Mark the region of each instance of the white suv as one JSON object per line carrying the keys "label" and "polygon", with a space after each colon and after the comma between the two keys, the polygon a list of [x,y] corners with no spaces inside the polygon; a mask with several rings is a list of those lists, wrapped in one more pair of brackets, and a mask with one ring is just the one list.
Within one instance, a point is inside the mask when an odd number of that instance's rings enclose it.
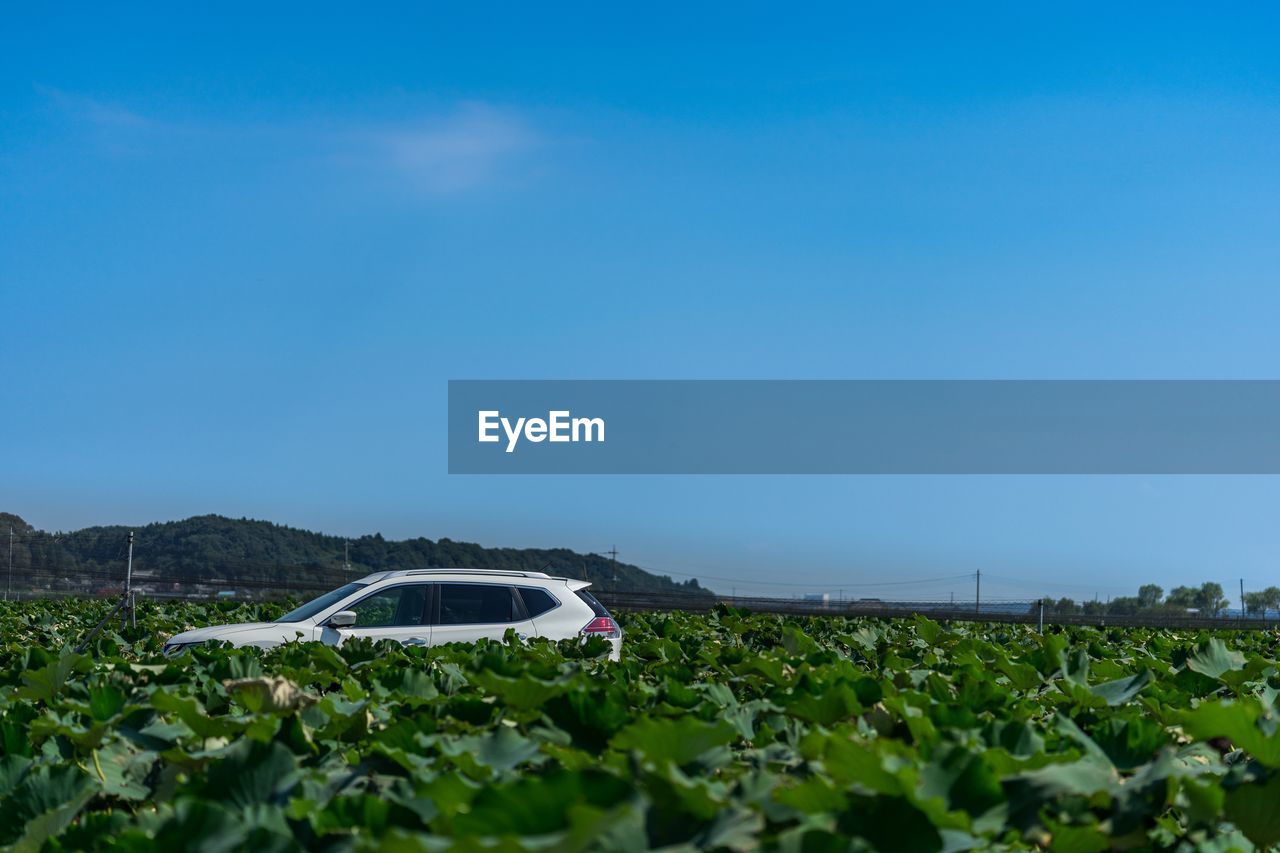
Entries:
{"label": "white suv", "polygon": [[522,638],[543,637],[555,640],[592,636],[607,638],[612,648],[610,659],[619,660],[623,632],[607,610],[587,590],[589,582],[529,572],[458,569],[379,571],[323,595],[269,623],[244,623],[201,628],[174,635],[164,646],[165,655],[175,654],[185,647],[211,641],[227,641],[237,646],[274,647],[292,640],[315,641],[336,645],[351,637],[395,640],[410,645],[430,645],[502,638],[509,628]]}

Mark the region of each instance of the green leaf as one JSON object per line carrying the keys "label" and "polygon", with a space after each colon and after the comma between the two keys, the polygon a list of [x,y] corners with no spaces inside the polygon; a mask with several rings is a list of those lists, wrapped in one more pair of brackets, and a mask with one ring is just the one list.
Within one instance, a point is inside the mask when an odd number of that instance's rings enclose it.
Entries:
{"label": "green leaf", "polygon": [[820,776],[814,776],[794,785],[778,788],[772,796],[776,801],[805,813],[812,814],[843,811],[848,805],[848,798],[828,781]]}
{"label": "green leaf", "polygon": [[938,638],[942,633],[942,628],[938,623],[933,621],[922,615],[916,615],[913,619],[914,628],[917,635],[927,643],[931,645],[937,642]]}
{"label": "green leaf", "polygon": [[242,809],[256,805],[275,801],[291,788],[299,775],[295,757],[284,745],[277,742],[264,743],[247,739],[239,741],[227,749],[223,758],[211,764],[203,781],[195,784],[192,790],[205,798],[225,803],[229,806]]}
{"label": "green leaf", "polygon": [[1061,654],[1061,671],[1064,678],[1069,681],[1082,687],[1088,687],[1088,677],[1090,665],[1090,660],[1087,650],[1082,647],[1072,652],[1068,649],[1064,649]]}
{"label": "green leaf", "polygon": [[656,763],[670,762],[680,767],[705,757],[714,750],[730,743],[738,736],[735,728],[725,721],[705,722],[690,716],[682,716],[674,719],[645,719],[631,724],[618,733],[610,743],[613,748],[626,751],[633,751]]}
{"label": "green leaf", "polygon": [[319,813],[310,813],[311,823],[317,834],[357,834],[378,837],[385,833],[388,827],[391,808],[390,804],[381,798],[364,794],[334,797]]}
{"label": "green leaf", "polygon": [[223,716],[210,716],[199,701],[189,696],[181,696],[163,689],[159,689],[151,694],[151,704],[157,710],[173,714],[198,737],[207,739],[221,737],[240,732],[246,728],[249,721],[245,719],[234,719]]}
{"label": "green leaf", "polygon": [[568,825],[570,807],[580,804],[606,808],[619,804],[633,794],[630,786],[613,776],[602,772],[589,771],[581,773],[557,773],[549,776],[523,779],[509,785],[484,787],[466,811],[459,814],[453,819],[453,827],[458,835],[494,836],[509,835],[541,835],[562,830]]}
{"label": "green leaf", "polygon": [[782,646],[787,653],[794,656],[802,656],[810,654],[818,650],[816,642],[803,631],[796,627],[788,626],[782,631]]}
{"label": "green leaf", "polygon": [[505,705],[520,710],[539,708],[552,698],[565,692],[568,688],[567,683],[540,679],[526,674],[513,678],[486,671],[479,671],[471,675],[472,682],[502,700]]}
{"label": "green leaf", "polygon": [[1216,778],[1185,778],[1181,790],[1187,801],[1186,816],[1192,827],[1203,827],[1214,826],[1220,821],[1225,800],[1225,793],[1220,781]]}
{"label": "green leaf", "polygon": [[1019,721],[998,721],[992,725],[992,732],[989,742],[1001,746],[1011,754],[1020,757],[1028,757],[1044,752],[1044,740],[1029,720]]}
{"label": "green leaf", "polygon": [[1108,706],[1120,705],[1130,700],[1152,681],[1152,674],[1150,670],[1145,668],[1133,676],[1099,684],[1090,688],[1091,692],[1104,700]]}
{"label": "green leaf", "polygon": [[1036,668],[1029,664],[1013,662],[1002,656],[995,662],[995,668],[1007,677],[1012,685],[1020,690],[1027,691],[1040,686],[1043,682],[1043,678]]}
{"label": "green leaf", "polygon": [[1122,770],[1133,770],[1149,761],[1152,755],[1162,748],[1171,745],[1172,739],[1162,724],[1146,716],[1138,716],[1128,719],[1112,717],[1091,728],[1090,735],[1115,766]]}
{"label": "green leaf", "polygon": [[938,754],[920,770],[920,795],[924,797],[938,797],[945,802],[949,810],[962,810],[974,817],[981,815],[1005,801],[999,779],[982,757],[959,746],[940,749]]}
{"label": "green leaf", "polygon": [[248,843],[249,829],[233,812],[215,801],[200,800],[187,798],[177,804],[173,816],[162,825],[155,835],[154,849],[158,851],[173,850],[193,851],[193,853],[235,853],[249,849]]}
{"label": "green leaf", "polygon": [[6,796],[18,786],[26,775],[32,764],[32,759],[12,754],[0,757],[0,797]]}
{"label": "green leaf", "polygon": [[710,826],[703,830],[693,842],[699,849],[720,850],[753,851],[759,848],[758,837],[764,826],[763,817],[746,809],[737,807],[722,809],[716,814]]}
{"label": "green leaf", "polygon": [[843,784],[852,785],[870,792],[897,795],[905,794],[905,787],[902,781],[885,766],[886,762],[880,751],[883,746],[879,741],[858,741],[836,735],[819,736],[816,732],[807,741],[804,747],[806,754],[821,759],[826,772]]}
{"label": "green leaf", "polygon": [[1226,673],[1244,668],[1246,661],[1245,656],[1239,652],[1229,649],[1223,641],[1215,637],[1200,644],[1195,652],[1186,659],[1186,667],[1195,672],[1214,678],[1220,678]]}
{"label": "green leaf", "polygon": [[92,751],[90,763],[91,773],[97,777],[105,794],[127,800],[144,800],[152,793],[145,782],[157,759],[156,753],[132,749],[128,741],[118,740],[101,749]]}
{"label": "green leaf", "polygon": [[226,691],[251,712],[280,714],[296,711],[314,704],[317,700],[300,689],[297,685],[282,677],[258,677],[227,681],[224,685]]}
{"label": "green leaf", "polygon": [[943,846],[943,839],[938,829],[925,813],[905,798],[880,795],[857,803],[839,818],[838,827],[854,836],[864,838],[877,850],[890,851],[940,851]]}
{"label": "green leaf", "polygon": [[863,707],[854,688],[842,682],[828,686],[816,695],[807,693],[802,693],[784,706],[788,714],[801,720],[826,726],[830,726],[838,722],[847,721],[863,711]]}
{"label": "green leaf", "polygon": [[56,767],[42,766],[30,770],[0,803],[0,841],[11,843],[10,849],[16,851],[38,851],[46,841],[65,829],[93,796],[95,792],[93,783],[85,773],[75,766],[65,765]]}
{"label": "green leaf", "polygon": [[1272,768],[1280,768],[1280,738],[1276,734],[1276,720],[1266,715],[1257,701],[1253,699],[1204,702],[1197,708],[1174,715],[1189,736],[1203,740],[1226,738],[1232,745],[1245,751],[1260,763]]}
{"label": "green leaf", "polygon": [[499,726],[496,730],[483,735],[469,736],[442,741],[441,746],[445,754],[455,756],[464,755],[474,759],[479,764],[500,771],[508,771],[538,756],[540,751],[540,744],[508,726]]}
{"label": "green leaf", "polygon": [[1052,850],[1056,853],[1100,853],[1113,848],[1112,839],[1096,824],[1072,825],[1050,820],[1048,824],[1052,841]]}
{"label": "green leaf", "polygon": [[91,688],[89,705],[92,715],[95,720],[104,722],[110,720],[124,708],[126,697],[121,689],[113,685],[108,684]]}
{"label": "green leaf", "polygon": [[1088,759],[1068,764],[1056,764],[1015,776],[1005,781],[1004,786],[1007,795],[1011,824],[1028,825],[1035,821],[1042,807],[1068,797],[1090,798],[1098,794],[1109,794],[1114,792],[1119,782],[1118,776],[1110,766]]}
{"label": "green leaf", "polygon": [[1280,774],[1273,774],[1265,784],[1244,784],[1226,791],[1223,812],[1224,816],[1238,827],[1258,848],[1268,848],[1280,842],[1280,797]]}
{"label": "green leaf", "polygon": [[50,703],[62,691],[72,674],[89,672],[92,668],[92,658],[86,655],[65,651],[56,661],[42,668],[32,671],[24,672],[21,677],[25,686],[17,692],[20,697]]}

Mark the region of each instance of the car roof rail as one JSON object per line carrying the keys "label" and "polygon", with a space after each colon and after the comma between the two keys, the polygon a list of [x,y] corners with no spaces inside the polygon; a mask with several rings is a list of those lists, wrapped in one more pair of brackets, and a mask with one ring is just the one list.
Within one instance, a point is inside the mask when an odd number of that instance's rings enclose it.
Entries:
{"label": "car roof rail", "polygon": [[528,571],[462,568],[432,568],[424,569],[389,570],[370,574],[361,580],[372,582],[391,577],[427,576],[443,574],[531,578],[544,579],[553,579],[553,576],[541,571]]}

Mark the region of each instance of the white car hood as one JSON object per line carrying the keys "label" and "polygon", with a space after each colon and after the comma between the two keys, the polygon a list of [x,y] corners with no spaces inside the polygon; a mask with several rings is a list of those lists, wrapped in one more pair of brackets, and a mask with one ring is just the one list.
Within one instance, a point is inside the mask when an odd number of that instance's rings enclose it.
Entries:
{"label": "white car hood", "polygon": [[250,634],[288,639],[295,637],[297,633],[309,634],[311,625],[303,623],[261,623],[242,623],[212,626],[195,629],[180,633],[170,638],[166,645],[198,643],[217,640],[226,640],[234,643],[249,638],[240,636]]}

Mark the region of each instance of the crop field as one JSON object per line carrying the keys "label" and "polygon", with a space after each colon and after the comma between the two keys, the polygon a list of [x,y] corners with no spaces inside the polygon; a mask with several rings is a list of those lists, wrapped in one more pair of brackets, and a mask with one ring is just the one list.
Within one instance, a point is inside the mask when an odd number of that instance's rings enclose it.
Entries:
{"label": "crop field", "polygon": [[1029,626],[753,615],[722,609],[707,615],[636,613],[621,616],[626,635],[621,663],[607,662],[604,643],[501,642],[419,649],[354,642],[340,648],[295,644],[271,651],[204,646],[167,660],[158,653],[164,637],[189,626],[271,617],[280,605],[143,604],[136,631],[106,633],[83,655],[72,649],[105,610],[100,602],[42,601],[0,605],[0,843],[21,850],[332,850],[757,848],[799,851],[1017,849],[1252,849],[1280,842],[1280,736],[1277,730],[1277,635],[1053,627],[1042,637]]}

